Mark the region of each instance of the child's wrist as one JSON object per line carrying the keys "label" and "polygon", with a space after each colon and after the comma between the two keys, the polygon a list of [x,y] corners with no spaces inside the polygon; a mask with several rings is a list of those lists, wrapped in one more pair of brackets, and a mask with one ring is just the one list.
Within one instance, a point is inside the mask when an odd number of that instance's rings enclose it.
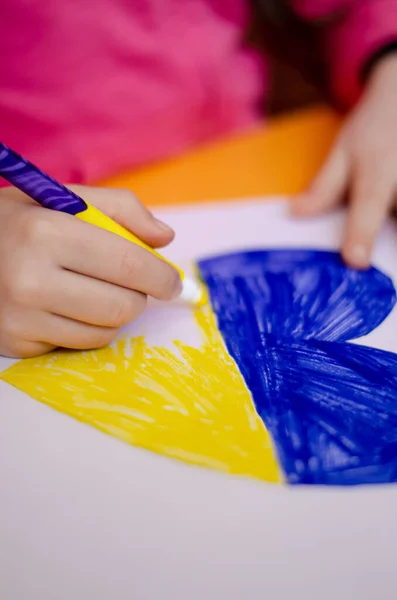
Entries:
{"label": "child's wrist", "polygon": [[368,76],[368,82],[366,82],[372,86],[382,85],[385,83],[389,84],[397,81],[397,47],[394,48],[379,58],[373,65]]}

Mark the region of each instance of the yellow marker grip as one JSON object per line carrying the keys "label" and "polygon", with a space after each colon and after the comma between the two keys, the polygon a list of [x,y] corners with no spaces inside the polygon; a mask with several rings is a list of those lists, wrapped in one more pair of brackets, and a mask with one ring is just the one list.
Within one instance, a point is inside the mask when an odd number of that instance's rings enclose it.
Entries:
{"label": "yellow marker grip", "polygon": [[84,211],[76,215],[79,219],[86,222],[97,226],[103,229],[113,233],[143,248],[158,258],[166,262],[176,269],[180,275],[182,282],[185,278],[185,275],[183,271],[171,262],[158,253],[152,248],[146,244],[112,219],[93,206],[87,204],[87,209]]}

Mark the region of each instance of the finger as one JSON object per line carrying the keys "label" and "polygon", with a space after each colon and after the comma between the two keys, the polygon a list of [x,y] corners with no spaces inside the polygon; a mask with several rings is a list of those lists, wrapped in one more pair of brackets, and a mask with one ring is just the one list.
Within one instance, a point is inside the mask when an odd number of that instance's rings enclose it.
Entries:
{"label": "finger", "polygon": [[347,153],[340,141],[334,149],[312,184],[308,190],[293,200],[291,204],[291,211],[294,216],[312,216],[323,213],[337,205],[341,202],[347,189],[349,172],[349,163]]}
{"label": "finger", "polygon": [[117,328],[100,327],[86,324],[59,316],[43,312],[32,312],[22,311],[9,315],[7,327],[5,333],[11,339],[20,340],[24,340],[24,343],[42,344],[46,347],[61,347],[79,350],[100,348],[109,344],[114,339],[118,332]]}
{"label": "finger", "polygon": [[35,205],[36,204],[34,200],[22,192],[18,189],[8,184],[6,187],[0,189],[0,196],[2,197],[2,201],[4,200],[11,199],[15,206],[15,203],[22,204],[31,204]]}
{"label": "finger", "polygon": [[131,191],[124,189],[98,188],[79,186],[69,186],[79,195],[90,204],[94,205],[121,225],[133,233],[143,241],[152,247],[162,247],[170,243],[174,237],[174,232],[168,225],[157,219],[153,215],[137,198]]}
{"label": "finger", "polygon": [[161,300],[168,300],[180,296],[181,284],[178,272],[165,261],[155,256],[145,249],[122,238],[93,225],[85,223],[69,215],[52,214],[47,217],[52,220],[57,229],[58,238],[55,249],[57,263],[66,269],[100,280],[149,295]]}
{"label": "finger", "polygon": [[46,313],[40,313],[42,316],[38,323],[40,326],[40,341],[58,347],[80,350],[102,348],[112,342],[118,333],[118,328],[113,328],[99,327],[79,322],[59,316]]}
{"label": "finger", "polygon": [[32,342],[14,338],[3,333],[0,336],[0,355],[11,358],[29,358],[39,356],[47,353],[53,350],[55,346],[39,342]]}
{"label": "finger", "polygon": [[59,269],[42,291],[42,298],[44,302],[41,309],[47,312],[85,323],[105,327],[119,328],[137,318],[144,311],[146,304],[146,296],[140,293],[71,272]]}
{"label": "finger", "polygon": [[392,177],[393,169],[374,170],[370,164],[363,164],[358,167],[353,179],[352,190],[352,196],[349,208],[344,239],[342,246],[342,254],[346,262],[354,268],[368,268],[371,259],[371,255],[376,238],[382,225],[386,219],[392,205],[395,191]]}

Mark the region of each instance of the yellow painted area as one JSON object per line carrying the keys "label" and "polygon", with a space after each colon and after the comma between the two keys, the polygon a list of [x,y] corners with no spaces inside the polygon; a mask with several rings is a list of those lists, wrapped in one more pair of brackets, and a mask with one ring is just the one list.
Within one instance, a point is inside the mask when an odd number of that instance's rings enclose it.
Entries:
{"label": "yellow painted area", "polygon": [[173,350],[148,346],[143,337],[118,339],[114,346],[91,352],[72,352],[58,351],[46,356],[21,361],[1,374],[0,378],[40,401],[127,442],[183,461],[235,474],[247,475],[277,483],[281,478],[269,435],[256,412],[250,395],[236,365],[227,352],[210,308],[206,306],[195,310],[195,318],[204,338],[199,348],[175,341]]}

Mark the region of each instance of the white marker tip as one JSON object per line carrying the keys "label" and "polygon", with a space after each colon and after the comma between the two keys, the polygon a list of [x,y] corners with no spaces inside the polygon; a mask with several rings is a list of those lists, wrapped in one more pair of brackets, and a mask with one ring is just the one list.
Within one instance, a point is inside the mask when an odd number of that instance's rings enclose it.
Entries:
{"label": "white marker tip", "polygon": [[182,285],[182,291],[180,296],[180,300],[187,302],[191,304],[199,304],[203,297],[203,292],[201,286],[192,279],[184,278]]}

